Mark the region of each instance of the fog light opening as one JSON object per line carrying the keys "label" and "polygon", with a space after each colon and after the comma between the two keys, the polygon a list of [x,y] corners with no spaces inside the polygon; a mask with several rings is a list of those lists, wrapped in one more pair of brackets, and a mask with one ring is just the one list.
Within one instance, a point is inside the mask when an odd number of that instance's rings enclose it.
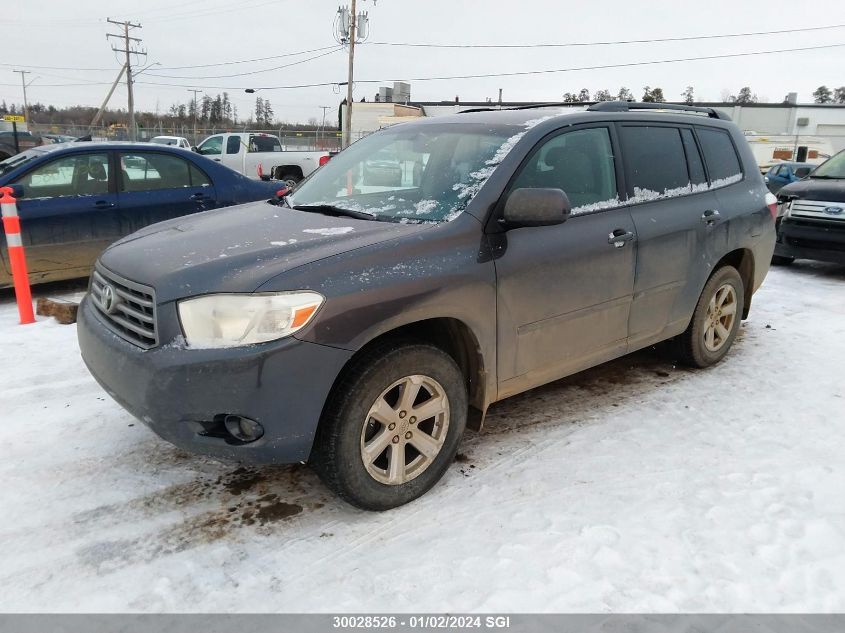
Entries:
{"label": "fog light opening", "polygon": [[254,420],[239,415],[227,414],[224,419],[224,425],[229,434],[239,441],[246,443],[255,441],[262,437],[264,433],[264,429],[260,423]]}

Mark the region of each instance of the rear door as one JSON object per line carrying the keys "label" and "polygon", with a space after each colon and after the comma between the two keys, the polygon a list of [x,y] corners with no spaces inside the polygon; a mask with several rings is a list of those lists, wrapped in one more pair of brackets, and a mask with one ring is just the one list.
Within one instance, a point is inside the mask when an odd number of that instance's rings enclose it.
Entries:
{"label": "rear door", "polygon": [[630,207],[638,238],[637,266],[629,324],[630,349],[636,349],[685,330],[701,289],[715,262],[715,247],[721,221],[716,196],[709,188],[697,140],[691,127],[667,124],[631,122],[619,124]]}
{"label": "rear door", "polygon": [[634,279],[636,245],[633,222],[627,208],[619,206],[620,175],[612,125],[582,126],[542,140],[520,169],[505,194],[520,188],[561,188],[569,195],[574,214],[564,223],[556,226],[514,228],[505,233],[504,253],[495,260],[498,292],[497,306],[499,395],[504,397],[620,355],[626,350],[628,318]]}
{"label": "rear door", "polygon": [[18,202],[18,209],[21,220],[22,237],[26,250],[28,269],[34,280],[41,274],[66,270],[67,276],[84,275],[104,248],[120,236],[117,218],[118,202],[109,151],[69,154],[41,164],[25,174],[15,183],[23,187],[24,195]]}
{"label": "rear door", "polygon": [[153,223],[218,207],[216,191],[208,176],[190,161],[175,154],[143,150],[139,151],[122,151],[117,154],[120,168],[120,178],[118,195],[121,212],[122,232],[126,234]]}

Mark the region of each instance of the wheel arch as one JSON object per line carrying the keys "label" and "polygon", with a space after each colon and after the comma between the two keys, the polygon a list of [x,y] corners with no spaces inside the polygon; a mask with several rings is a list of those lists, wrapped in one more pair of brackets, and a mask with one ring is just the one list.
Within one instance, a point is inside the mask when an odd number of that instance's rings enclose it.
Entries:
{"label": "wheel arch", "polygon": [[278,165],[273,170],[273,177],[280,180],[285,175],[292,174],[301,180],[304,176],[302,168],[297,165]]}
{"label": "wheel arch", "polygon": [[489,401],[490,396],[487,392],[485,362],[482,349],[477,337],[470,327],[462,320],[452,317],[434,317],[404,324],[382,333],[366,342],[346,363],[335,379],[327,401],[331,401],[333,393],[346,374],[362,356],[370,353],[373,349],[403,341],[413,343],[424,343],[432,345],[446,352],[456,363],[463,374],[468,396],[469,408],[467,426],[480,431]]}
{"label": "wheel arch", "polygon": [[721,268],[727,265],[733,266],[738,271],[743,282],[744,290],[744,303],[742,313],[742,320],[747,319],[750,311],[752,297],[754,290],[753,286],[755,277],[755,265],[753,253],[750,249],[744,248],[738,248],[724,255],[716,264],[708,280]]}

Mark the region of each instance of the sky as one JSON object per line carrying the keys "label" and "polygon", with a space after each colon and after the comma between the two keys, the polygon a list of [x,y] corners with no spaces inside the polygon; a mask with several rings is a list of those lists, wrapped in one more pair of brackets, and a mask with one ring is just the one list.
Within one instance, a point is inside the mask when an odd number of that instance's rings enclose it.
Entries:
{"label": "sky", "polygon": [[[731,58],[524,75],[426,81],[422,78],[580,68],[672,59],[845,44],[845,4],[839,0],[820,0],[804,5],[790,1],[709,0],[706,4],[663,0],[566,3],[559,0],[425,0],[358,0],[359,9],[369,12],[369,40],[356,48],[355,99],[373,99],[380,80],[411,79],[412,101],[497,99],[500,87],[505,101],[558,101],[566,91],[630,88],[638,99],[646,85],[661,87],[668,100],[679,100],[686,85],[693,85],[697,101],[717,101],[747,85],[762,100],[780,102],[788,92],[798,92],[800,102],[810,102],[818,85],[845,86],[845,47]],[[0,100],[22,103],[19,70],[29,70],[28,101],[62,106],[75,105],[99,106],[122,63],[104,34],[117,31],[106,19],[130,20],[143,26],[133,31],[148,55],[132,59],[142,65],[157,63],[136,78],[136,109],[165,113],[172,103],[192,100],[191,87],[213,96],[225,89],[242,116],[253,109],[256,95],[270,100],[278,120],[298,123],[323,117],[321,106],[331,106],[327,116],[336,116],[336,106],[345,94],[347,55],[334,40],[333,27],[339,0],[117,0],[25,0],[6,6],[0,63]],[[588,46],[517,48],[429,48],[378,44],[389,43],[480,45],[566,44],[718,35],[840,25],[844,26],[814,31],[715,39]],[[126,107],[126,87],[121,84],[109,105]],[[291,89],[269,88],[317,83],[330,85]],[[244,92],[245,88],[265,88],[253,95]]]}

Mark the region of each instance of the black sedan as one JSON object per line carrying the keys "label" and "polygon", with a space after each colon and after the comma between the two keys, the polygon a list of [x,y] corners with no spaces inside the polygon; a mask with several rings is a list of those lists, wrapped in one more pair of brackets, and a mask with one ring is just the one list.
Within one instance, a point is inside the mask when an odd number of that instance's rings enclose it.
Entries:
{"label": "black sedan", "polygon": [[[0,187],[14,186],[31,284],[86,276],[100,252],[113,241],[152,223],[215,208],[272,198],[280,187],[278,183],[251,180],[228,168],[195,153],[172,147],[142,143],[55,143],[37,147],[0,162]],[[0,245],[0,288],[12,285],[5,239]]]}

